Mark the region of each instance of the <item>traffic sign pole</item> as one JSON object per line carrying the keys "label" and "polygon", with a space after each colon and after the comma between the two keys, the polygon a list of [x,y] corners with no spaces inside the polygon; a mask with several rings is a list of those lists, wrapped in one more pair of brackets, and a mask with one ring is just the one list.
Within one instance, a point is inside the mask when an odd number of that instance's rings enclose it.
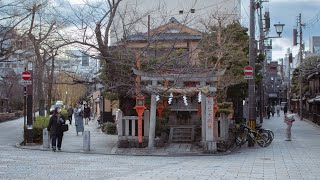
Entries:
{"label": "traffic sign pole", "polygon": [[253,68],[250,66],[246,66],[244,69],[244,79],[253,79]]}
{"label": "traffic sign pole", "polygon": [[26,131],[27,129],[26,143],[33,143],[33,91],[32,76],[32,71],[25,71],[22,76],[23,80],[27,81],[31,81],[31,84],[28,84],[26,87],[26,97],[27,111],[26,116],[27,114],[27,118]]}

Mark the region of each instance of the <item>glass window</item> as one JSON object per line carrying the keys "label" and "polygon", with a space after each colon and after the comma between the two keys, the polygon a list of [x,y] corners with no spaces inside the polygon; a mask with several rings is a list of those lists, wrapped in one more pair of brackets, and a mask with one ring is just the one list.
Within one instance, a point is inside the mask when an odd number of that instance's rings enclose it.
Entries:
{"label": "glass window", "polygon": [[3,67],[4,64],[2,63],[0,63],[0,68]]}

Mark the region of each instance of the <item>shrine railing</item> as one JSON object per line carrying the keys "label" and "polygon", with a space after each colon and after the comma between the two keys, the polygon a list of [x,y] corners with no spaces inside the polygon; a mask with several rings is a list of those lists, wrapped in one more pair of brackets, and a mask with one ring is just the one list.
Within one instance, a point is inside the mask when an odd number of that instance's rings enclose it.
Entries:
{"label": "shrine railing", "polygon": [[[120,110],[118,110],[116,114],[116,119],[118,135],[119,140],[130,139],[138,139],[138,130],[137,132],[138,126],[137,127],[138,121],[138,116],[124,116],[122,111]],[[145,112],[144,110],[143,123],[143,137],[146,138],[148,137],[149,131],[149,127],[150,117],[149,112],[147,109]]]}

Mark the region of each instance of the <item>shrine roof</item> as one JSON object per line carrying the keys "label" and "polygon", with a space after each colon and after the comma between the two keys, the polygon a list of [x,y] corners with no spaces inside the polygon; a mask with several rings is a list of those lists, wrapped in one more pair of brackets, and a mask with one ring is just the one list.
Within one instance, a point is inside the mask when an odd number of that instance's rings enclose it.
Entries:
{"label": "shrine roof", "polygon": [[[159,34],[155,34],[152,36],[151,36],[149,40],[152,41],[160,41],[177,40],[201,40],[202,36],[201,35],[197,35],[185,33],[161,33]],[[142,33],[140,34],[136,34],[129,36],[128,36],[127,40],[130,41],[147,41],[148,39],[148,38],[147,34],[142,34]]]}

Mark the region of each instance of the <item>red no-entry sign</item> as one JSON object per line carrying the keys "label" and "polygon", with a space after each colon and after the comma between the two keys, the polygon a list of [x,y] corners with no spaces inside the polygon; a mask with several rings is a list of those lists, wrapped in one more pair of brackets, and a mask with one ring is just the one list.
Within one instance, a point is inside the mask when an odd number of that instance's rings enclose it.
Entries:
{"label": "red no-entry sign", "polygon": [[246,66],[244,69],[244,74],[247,76],[252,76],[253,74],[253,68],[250,66]]}
{"label": "red no-entry sign", "polygon": [[31,78],[31,73],[29,71],[26,71],[22,72],[22,79],[26,81],[30,80]]}

